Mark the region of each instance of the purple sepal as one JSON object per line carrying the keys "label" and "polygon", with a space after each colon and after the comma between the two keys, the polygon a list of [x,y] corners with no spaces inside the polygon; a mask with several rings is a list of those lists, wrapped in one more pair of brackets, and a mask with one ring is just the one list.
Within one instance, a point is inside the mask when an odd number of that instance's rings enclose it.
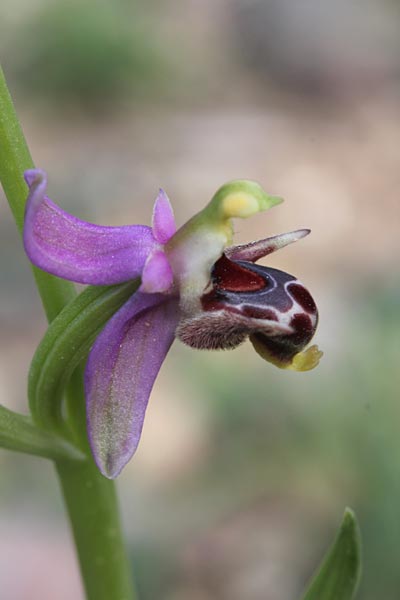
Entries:
{"label": "purple sepal", "polygon": [[152,222],[153,234],[156,240],[161,244],[166,244],[176,231],[176,226],[172,207],[170,203],[169,199],[164,190],[160,189],[154,206]]}
{"label": "purple sepal", "polygon": [[103,475],[109,478],[115,478],[133,455],[139,443],[146,409],[150,393],[155,379],[175,336],[175,331],[179,318],[178,299],[158,294],[144,294],[137,292],[111,319],[97,338],[91,351],[86,367],[85,380],[88,434],[95,461]]}
{"label": "purple sepal", "polygon": [[157,245],[150,227],[138,225],[116,227],[100,226],[82,221],[63,211],[46,196],[47,180],[46,173],[38,169],[25,172],[25,179],[30,189],[26,209],[24,232],[24,243],[26,252],[33,263],[42,269],[57,276],[77,282],[95,285],[109,285],[123,282],[141,275],[147,257]]}

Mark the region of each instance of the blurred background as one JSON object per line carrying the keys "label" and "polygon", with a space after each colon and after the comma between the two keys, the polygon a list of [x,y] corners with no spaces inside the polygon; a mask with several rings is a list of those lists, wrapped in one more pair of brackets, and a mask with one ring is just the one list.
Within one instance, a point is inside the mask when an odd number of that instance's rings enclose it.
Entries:
{"label": "blurred background", "polygon": [[[102,224],[148,223],[159,185],[168,192],[180,224],[205,204],[221,184],[233,178],[255,178],[269,193],[283,196],[286,203],[259,217],[237,223],[237,243],[309,226],[313,235],[271,257],[267,264],[294,274],[308,286],[320,307],[320,325],[315,339],[325,354],[319,369],[306,373],[282,372],[263,362],[247,343],[234,352],[203,353],[174,344],[152,393],[140,449],[118,482],[130,552],[142,600],[297,600],[333,537],[346,504],[357,511],[363,536],[364,572],[359,598],[394,600],[400,596],[400,426],[399,373],[400,354],[399,265],[400,3],[396,0],[335,1],[305,0],[157,1],[3,0],[0,7],[0,56],[36,164],[49,172],[50,196],[73,215]],[[83,595],[61,499],[51,464],[36,458],[0,451],[0,587],[3,600],[82,600]],[[31,356],[46,327],[27,262],[4,200],[0,204],[0,402],[16,410],[26,411],[25,379]]]}

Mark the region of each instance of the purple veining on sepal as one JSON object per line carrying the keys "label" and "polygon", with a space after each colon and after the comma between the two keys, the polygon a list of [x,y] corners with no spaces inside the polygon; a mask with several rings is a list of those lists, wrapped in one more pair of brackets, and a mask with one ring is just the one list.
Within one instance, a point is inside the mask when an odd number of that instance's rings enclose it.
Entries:
{"label": "purple veining on sepal", "polygon": [[47,180],[45,172],[36,169],[25,172],[25,179],[30,189],[26,209],[24,233],[24,241],[25,249],[31,261],[42,269],[57,276],[77,282],[98,285],[108,285],[120,283],[140,276],[146,260],[152,249],[157,246],[150,227],[138,225],[115,227],[97,225],[80,220],[62,210],[46,196]]}
{"label": "purple veining on sepal", "polygon": [[166,244],[174,234],[176,231],[176,227],[173,210],[168,197],[164,190],[160,189],[153,209],[152,226],[154,238],[161,244]]}
{"label": "purple veining on sepal", "polygon": [[160,294],[144,294],[137,292],[111,319],[96,340],[88,359],[85,376],[88,431],[90,443],[95,460],[101,472],[108,478],[115,478],[133,455],[139,443],[148,399],[156,377],[175,336],[175,331],[179,318],[178,302],[176,298],[167,298]]}
{"label": "purple veining on sepal", "polygon": [[144,266],[141,278],[143,279],[140,287],[140,292],[151,293],[160,293],[169,291],[173,283],[173,272],[165,253],[161,250],[157,250],[150,254]]}

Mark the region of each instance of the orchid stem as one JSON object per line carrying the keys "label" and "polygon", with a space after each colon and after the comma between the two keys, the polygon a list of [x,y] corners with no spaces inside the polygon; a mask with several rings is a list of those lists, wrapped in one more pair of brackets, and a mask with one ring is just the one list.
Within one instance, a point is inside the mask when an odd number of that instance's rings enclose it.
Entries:
{"label": "orchid stem", "polygon": [[136,596],[133,587],[131,572],[126,554],[124,550],[114,482],[105,478],[101,475],[93,461],[90,459],[82,463],[68,461],[58,462],[56,466],[69,516],[78,553],[83,581],[85,586],[87,600],[134,600]]}
{"label": "orchid stem", "polygon": [[[22,232],[26,199],[28,189],[23,178],[24,171],[33,167],[33,162],[6,83],[3,71],[0,65],[0,181],[14,217],[18,230]],[[51,321],[60,311],[76,294],[73,284],[48,274],[35,267],[32,267],[36,283],[48,320]]]}
{"label": "orchid stem", "polygon": [[[69,516],[81,567],[81,571],[88,600],[135,600],[135,595],[128,560],[123,542],[117,501],[114,483],[101,475],[90,456],[86,456],[83,460],[57,458],[55,463]],[[24,171],[33,167],[33,162],[0,66],[0,180],[18,228],[22,233],[27,187],[23,178]],[[76,294],[74,285],[33,267],[36,282],[48,320],[52,321]],[[74,416],[75,426],[82,432],[84,425],[84,399],[74,380],[67,388],[67,395],[74,400],[75,411]],[[11,414],[13,418],[10,426],[4,430],[8,436],[12,424],[15,435],[23,428],[25,437],[29,434],[29,444],[42,445],[41,433],[32,427],[28,430],[29,421],[23,421],[16,415]],[[14,443],[7,437],[7,447],[27,451],[27,443]],[[43,439],[50,439],[50,433],[43,433]],[[5,409],[4,413],[10,421],[10,411]]]}

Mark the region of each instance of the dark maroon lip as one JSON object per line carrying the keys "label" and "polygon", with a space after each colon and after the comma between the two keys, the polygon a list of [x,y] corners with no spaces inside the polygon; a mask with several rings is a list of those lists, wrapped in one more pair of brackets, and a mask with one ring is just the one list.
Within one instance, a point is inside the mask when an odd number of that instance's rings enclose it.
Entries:
{"label": "dark maroon lip", "polygon": [[296,282],[295,277],[279,270],[243,261],[232,261],[223,255],[214,266],[211,273],[211,281],[212,289],[201,297],[201,301],[204,310],[217,310],[225,306],[236,306],[240,305],[262,309],[272,308],[282,313],[288,312],[293,306],[293,298],[285,289],[286,283]]}
{"label": "dark maroon lip", "polygon": [[297,313],[292,318],[290,324],[294,331],[293,333],[286,335],[280,335],[272,337],[266,335],[262,332],[255,331],[249,338],[255,338],[265,348],[268,353],[280,362],[289,364],[295,355],[305,347],[310,341],[314,335],[316,326],[313,326],[310,316],[303,313]]}
{"label": "dark maroon lip", "polygon": [[[290,363],[294,356],[306,346],[314,335],[318,320],[317,307],[312,297],[305,287],[293,276],[280,270],[243,261],[232,260],[223,255],[215,264],[212,270],[208,291],[200,297],[203,312],[181,324],[178,335],[182,341],[194,347],[221,348],[232,348],[239,344],[248,336],[264,348],[267,355],[274,357],[282,364]],[[288,323],[288,327],[282,332],[280,320]]]}
{"label": "dark maroon lip", "polygon": [[312,314],[316,314],[317,308],[314,300],[308,290],[298,283],[290,283],[287,287],[288,291],[294,299],[307,313]]}

